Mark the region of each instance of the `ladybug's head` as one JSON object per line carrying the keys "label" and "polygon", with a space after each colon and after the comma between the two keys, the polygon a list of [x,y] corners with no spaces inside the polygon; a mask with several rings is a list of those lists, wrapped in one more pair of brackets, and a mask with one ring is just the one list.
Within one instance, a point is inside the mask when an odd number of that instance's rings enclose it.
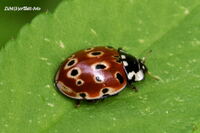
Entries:
{"label": "ladybug's head", "polygon": [[125,71],[127,76],[128,82],[132,82],[139,81],[143,80],[146,72],[148,72],[148,70],[146,66],[145,65],[145,60],[143,59],[138,59],[135,57],[127,53],[121,49],[118,49],[118,51],[120,55],[120,60],[122,61],[124,68]]}
{"label": "ladybug's head", "polygon": [[146,56],[141,59],[138,59],[138,61],[140,65],[140,70],[141,68],[144,73],[149,73],[147,68],[145,64],[146,58],[152,51],[153,50],[149,50],[148,52],[147,50]]}
{"label": "ladybug's head", "polygon": [[138,59],[139,66],[140,68],[143,72],[144,73],[148,72],[148,69],[145,64],[145,59],[144,58],[142,59]]}

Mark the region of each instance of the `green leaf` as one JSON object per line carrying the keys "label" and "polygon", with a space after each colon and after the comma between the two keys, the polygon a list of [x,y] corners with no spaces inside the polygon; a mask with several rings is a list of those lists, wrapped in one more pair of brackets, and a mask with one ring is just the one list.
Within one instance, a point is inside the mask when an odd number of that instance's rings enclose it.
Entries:
{"label": "green leaf", "polygon": [[[198,132],[199,128],[200,118],[199,112],[200,108],[200,88],[199,83],[200,73],[199,69],[200,65],[200,2],[196,0],[191,1],[181,0],[170,1],[166,0],[160,1],[156,0],[152,1],[142,0],[83,0],[75,0],[68,2],[62,2],[54,14],[43,14],[36,17],[31,24],[24,27],[19,34],[17,40],[10,41],[0,52],[0,64],[1,68],[0,73],[0,133],[7,133],[19,132],[24,133],[36,133],[41,132],[45,133],[84,132],[93,132],[97,133],[108,132],[133,132],[142,133],[146,132],[163,133],[174,132],[178,133],[187,132]],[[108,98],[103,101],[95,103],[83,103],[78,109],[74,107],[74,101],[65,97],[55,90],[53,79],[60,63],[73,52],[85,48],[99,45],[110,45],[116,47],[123,47],[130,53],[138,57],[145,55],[146,51],[151,49],[154,52],[148,57],[147,64],[149,71],[160,76],[163,80],[155,81],[148,76],[146,80],[134,85],[140,89],[136,94],[129,86],[117,96]]]}

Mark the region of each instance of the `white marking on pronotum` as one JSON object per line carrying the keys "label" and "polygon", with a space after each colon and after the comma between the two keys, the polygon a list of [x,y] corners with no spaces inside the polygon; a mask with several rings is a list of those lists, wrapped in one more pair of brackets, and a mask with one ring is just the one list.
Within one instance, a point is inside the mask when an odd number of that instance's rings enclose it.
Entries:
{"label": "white marking on pronotum", "polygon": [[135,75],[135,81],[140,81],[144,78],[144,74],[142,70],[138,71]]}
{"label": "white marking on pronotum", "polygon": [[128,79],[131,80],[135,74],[135,72],[133,71],[131,72],[129,72],[128,75]]}
{"label": "white marking on pronotum", "polygon": [[143,67],[142,65],[142,69],[145,69],[144,65]]}
{"label": "white marking on pronotum", "polygon": [[66,48],[65,47],[64,43],[60,40],[59,42],[59,46],[62,48]]}
{"label": "white marking on pronotum", "polygon": [[128,65],[127,61],[123,61],[123,65],[125,66],[129,66]]}
{"label": "white marking on pronotum", "polygon": [[121,55],[122,60],[123,59],[126,59],[126,56],[125,55]]}

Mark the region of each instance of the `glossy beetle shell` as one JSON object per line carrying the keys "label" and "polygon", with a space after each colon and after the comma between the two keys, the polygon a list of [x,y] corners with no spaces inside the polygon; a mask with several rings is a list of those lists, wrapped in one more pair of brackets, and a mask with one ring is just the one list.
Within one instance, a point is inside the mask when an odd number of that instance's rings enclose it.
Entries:
{"label": "glossy beetle shell", "polygon": [[66,59],[60,67],[56,75],[55,82],[58,89],[65,95],[71,98],[76,99],[83,99],[90,100],[103,98],[106,96],[113,95],[119,93],[127,84],[127,79],[126,74],[123,68],[123,64],[119,61],[119,54],[117,50],[113,48],[107,47],[95,47],[93,48],[87,49],[79,51],[75,53],[70,57]]}

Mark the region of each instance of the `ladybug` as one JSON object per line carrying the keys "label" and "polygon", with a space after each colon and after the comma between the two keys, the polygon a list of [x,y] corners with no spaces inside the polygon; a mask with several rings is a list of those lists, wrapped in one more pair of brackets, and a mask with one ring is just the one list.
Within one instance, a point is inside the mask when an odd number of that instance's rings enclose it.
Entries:
{"label": "ladybug", "polygon": [[103,99],[117,94],[125,88],[126,86],[131,84],[131,83],[143,80],[145,76],[145,73],[148,73],[148,70],[144,63],[145,63],[144,59],[139,59],[127,53],[119,47],[119,49],[115,49],[109,46],[99,46],[97,47],[90,48],[83,50],[81,50],[75,53],[64,61],[60,67],[56,75],[55,80],[55,84],[60,92],[69,97],[78,101],[76,106],[80,105],[80,101],[85,100],[89,101],[94,100]]}

